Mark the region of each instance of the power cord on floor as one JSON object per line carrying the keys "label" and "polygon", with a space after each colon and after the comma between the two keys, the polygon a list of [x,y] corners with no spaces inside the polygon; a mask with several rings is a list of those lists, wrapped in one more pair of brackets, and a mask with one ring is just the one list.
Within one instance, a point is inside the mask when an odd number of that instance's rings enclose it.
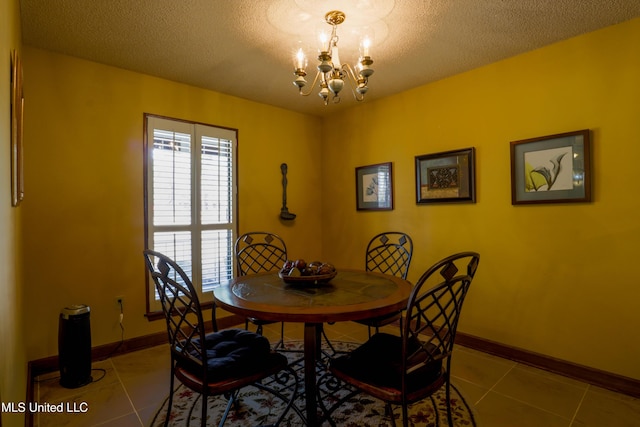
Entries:
{"label": "power cord on floor", "polygon": [[119,301],[120,309],[120,313],[119,317],[120,321],[119,322],[121,330],[121,341],[119,345],[121,345],[124,341],[124,329],[123,318],[124,314],[123,307],[123,302],[121,298]]}
{"label": "power cord on floor", "polygon": [[98,382],[103,379],[106,375],[106,370],[102,368],[92,368],[91,371],[93,372],[95,371],[102,372],[102,375],[98,378],[97,379],[92,377],[92,381],[93,383]]}
{"label": "power cord on floor", "polygon": [[[102,368],[93,368],[92,367],[91,372],[97,371],[102,373],[102,374],[99,378],[95,379],[92,376],[91,382],[97,382],[103,379],[106,375],[106,370]],[[38,378],[34,378],[33,381],[35,383],[40,383],[52,381],[57,380],[58,380],[62,377],[59,375],[57,376],[40,379]]]}

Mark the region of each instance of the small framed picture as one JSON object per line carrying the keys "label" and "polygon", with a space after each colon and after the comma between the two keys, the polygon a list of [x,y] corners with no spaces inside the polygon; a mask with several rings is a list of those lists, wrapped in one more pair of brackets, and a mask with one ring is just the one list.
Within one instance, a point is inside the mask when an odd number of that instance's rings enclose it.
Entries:
{"label": "small framed picture", "polygon": [[356,175],[356,203],[357,210],[393,210],[393,204],[392,162],[388,162],[368,166],[356,167],[355,171]]}
{"label": "small framed picture", "polygon": [[591,201],[590,133],[589,129],[510,142],[511,160],[511,178],[512,204],[570,203]]}
{"label": "small framed picture", "polygon": [[415,157],[416,182],[416,204],[459,202],[475,202],[475,149],[471,148],[418,156]]}

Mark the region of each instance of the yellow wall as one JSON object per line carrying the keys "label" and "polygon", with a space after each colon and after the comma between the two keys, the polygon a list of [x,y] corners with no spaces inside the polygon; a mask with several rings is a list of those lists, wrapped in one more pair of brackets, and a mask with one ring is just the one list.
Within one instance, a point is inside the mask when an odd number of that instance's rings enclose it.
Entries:
{"label": "yellow wall", "polygon": [[[340,128],[340,141],[323,141],[323,246],[325,258],[339,260],[338,266],[361,267],[367,240],[375,233],[389,229],[406,231],[414,238],[415,250],[409,278],[414,282],[429,265],[448,254],[462,250],[477,250],[481,255],[481,263],[461,321],[461,331],[498,342],[635,378],[640,380],[640,343],[635,333],[640,327],[640,283],[634,267],[639,258],[640,228],[640,199],[635,184],[640,156],[640,54],[640,19],[636,19],[468,72],[376,102],[366,102],[349,111],[334,115],[323,123],[325,135]],[[522,206],[510,205],[510,141],[582,129],[592,129],[594,193],[593,203]],[[477,159],[477,204],[416,205],[414,156],[475,146]],[[354,167],[390,161],[394,164],[395,209],[390,212],[357,212],[355,208]],[[375,91],[375,74],[371,81],[371,90]]]}
{"label": "yellow wall", "polygon": [[[24,350],[22,312],[22,294],[20,284],[20,220],[21,208],[11,208],[11,169],[9,143],[11,137],[10,104],[10,59],[12,50],[21,51],[21,44],[18,0],[0,1],[0,83],[0,144],[2,148],[0,152],[0,342],[3,348],[0,352],[0,402],[20,402],[25,400],[26,392],[26,359]],[[24,416],[20,414],[3,413],[0,416],[0,424],[4,426],[24,426]]]}
{"label": "yellow wall", "polygon": [[[125,339],[160,331],[165,327],[163,322],[149,322],[142,316],[145,311],[143,212],[143,112],[151,113],[239,129],[239,177],[240,231],[267,230],[278,233],[286,240],[291,257],[319,258],[321,254],[320,234],[321,228],[320,198],[309,193],[308,188],[321,188],[320,163],[317,158],[320,140],[320,119],[160,79],[32,48],[25,47],[25,80],[28,84],[25,131],[26,171],[26,196],[23,206],[25,230],[24,243],[26,308],[27,353],[30,360],[57,354],[57,326],[60,309],[70,304],[83,303],[91,307],[92,345],[116,342],[121,338],[115,296],[125,296]],[[294,222],[284,223],[279,220],[282,197],[280,165],[283,161],[289,164],[288,207],[298,216]]]}

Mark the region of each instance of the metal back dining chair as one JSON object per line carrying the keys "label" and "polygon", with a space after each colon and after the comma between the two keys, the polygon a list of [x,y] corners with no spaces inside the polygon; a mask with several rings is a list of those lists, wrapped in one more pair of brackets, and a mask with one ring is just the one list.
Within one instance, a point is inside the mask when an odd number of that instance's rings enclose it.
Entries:
{"label": "metal back dining chair", "polygon": [[[275,234],[267,232],[249,232],[240,236],[235,243],[235,252],[238,275],[240,276],[265,272],[279,271],[283,266],[287,258],[287,250],[286,245],[282,238]],[[247,318],[245,325],[247,328],[249,321],[257,326],[257,333],[262,334],[264,325],[276,322],[265,321],[255,318]],[[274,348],[278,348],[284,344],[284,323],[281,322],[280,340],[275,344]]]}
{"label": "metal back dining chair", "polygon": [[[171,371],[170,388],[165,426],[168,425],[172,408],[175,378],[190,389],[200,394],[202,399],[201,426],[207,425],[207,396],[224,395],[229,398],[226,410],[221,416],[219,426],[223,425],[241,389],[250,385],[269,392],[287,403],[285,410],[278,417],[274,425],[278,425],[291,406],[296,396],[297,378],[284,355],[273,351],[267,338],[244,329],[228,329],[206,333],[199,299],[190,279],[176,262],[160,253],[145,249],[144,257],[159,296],[166,321],[171,355]],[[267,385],[265,379],[284,370],[295,379],[296,386],[290,391],[291,395],[288,399],[282,392]]]}
{"label": "metal back dining chair", "polygon": [[366,252],[365,267],[366,271],[375,271],[400,277],[406,279],[408,274],[413,252],[413,243],[411,238],[408,234],[401,232],[385,232],[376,235],[370,241],[367,246]]}
{"label": "metal back dining chair", "polygon": [[238,273],[240,275],[255,274],[263,272],[278,271],[287,259],[287,250],[286,245],[282,238],[275,234],[267,232],[249,232],[240,236],[236,241],[235,246],[235,250]]}
{"label": "metal back dining chair", "polygon": [[[400,277],[406,280],[413,255],[413,243],[411,238],[408,234],[401,232],[385,232],[376,235],[369,242],[366,250],[365,263],[366,271],[375,271]],[[379,328],[385,325],[398,321],[402,322],[402,311],[383,316],[365,319],[356,322],[367,326],[370,338],[372,327],[379,333]]]}
{"label": "metal back dining chair", "polygon": [[356,388],[355,392],[326,410],[330,413],[355,394],[362,392],[384,401],[395,427],[395,420],[392,414],[392,405],[402,405],[403,426],[408,426],[408,405],[424,399],[445,386],[448,425],[453,426],[450,393],[450,369],[455,337],[462,306],[479,264],[479,254],[472,252],[462,252],[445,258],[428,269],[417,282],[407,303],[406,318],[401,336],[378,333],[352,352],[331,361],[330,371],[334,376]]}

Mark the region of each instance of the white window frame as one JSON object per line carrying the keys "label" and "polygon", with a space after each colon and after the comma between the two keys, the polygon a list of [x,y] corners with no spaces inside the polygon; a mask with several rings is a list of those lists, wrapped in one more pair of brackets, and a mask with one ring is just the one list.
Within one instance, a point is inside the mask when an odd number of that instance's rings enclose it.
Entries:
{"label": "white window frame", "polygon": [[[220,283],[233,277],[235,270],[234,242],[237,237],[237,130],[219,127],[193,122],[145,114],[144,150],[145,208],[145,234],[146,248],[159,251],[172,258],[182,267],[192,280],[202,302],[212,301],[212,289]],[[156,224],[154,220],[154,130],[190,135],[190,217],[185,223],[184,219],[175,223]],[[203,138],[209,138],[209,142],[218,141],[225,153],[231,155],[230,165],[231,169],[230,206],[225,205],[222,209],[225,213],[216,220],[202,223],[202,205],[201,176],[203,156],[201,150]],[[216,268],[216,274],[203,279],[202,246],[202,235],[212,231],[222,233],[223,238],[210,240],[213,243],[223,242],[225,246],[216,260],[204,262]],[[189,255],[177,256],[180,251],[177,244],[173,248],[174,252],[153,240],[157,233],[180,233],[190,233],[190,260],[184,260]],[[161,308],[154,285],[147,275],[147,313],[159,312]],[[229,180],[222,179],[220,188],[225,188]],[[228,201],[223,192],[222,203]],[[227,142],[232,145],[229,151],[226,146]],[[203,289],[203,281],[209,282]]]}

